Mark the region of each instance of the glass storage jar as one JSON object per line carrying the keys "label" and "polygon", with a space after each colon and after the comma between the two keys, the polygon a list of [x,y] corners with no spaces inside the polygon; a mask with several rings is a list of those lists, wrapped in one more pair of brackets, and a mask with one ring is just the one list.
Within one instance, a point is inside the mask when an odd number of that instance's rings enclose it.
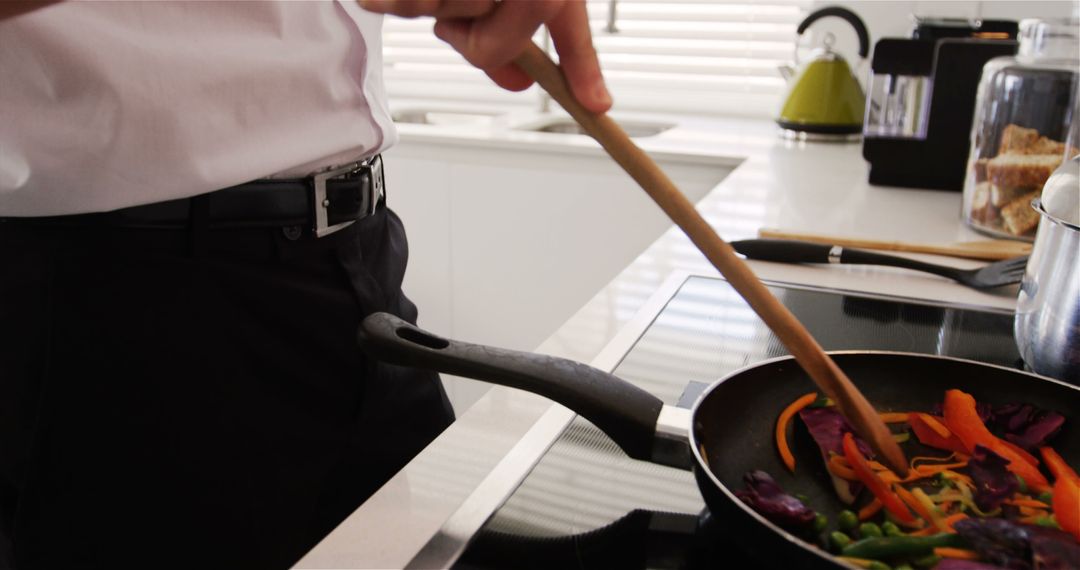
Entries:
{"label": "glass storage jar", "polygon": [[970,154],[963,194],[963,217],[968,224],[978,231],[998,237],[1033,240],[1040,216],[1031,206],[1032,200],[1039,197],[1043,184],[1063,160],[1078,152],[1065,140],[1077,108],[1078,79],[1080,75],[1080,20],[1073,18],[1053,20],[1025,20],[1020,23],[1018,55],[991,59],[984,67],[977,93]]}

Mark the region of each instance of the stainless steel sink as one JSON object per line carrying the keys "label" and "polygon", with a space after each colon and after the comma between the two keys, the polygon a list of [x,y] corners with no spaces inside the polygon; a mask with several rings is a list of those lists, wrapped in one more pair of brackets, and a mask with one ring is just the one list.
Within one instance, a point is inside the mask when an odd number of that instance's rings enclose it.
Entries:
{"label": "stainless steel sink", "polygon": [[[665,123],[639,122],[632,121],[628,122],[619,121],[620,126],[626,131],[629,136],[637,138],[655,136],[674,127],[676,125]],[[582,128],[574,121],[567,119],[562,119],[544,123],[538,126],[522,127],[527,130],[552,133],[573,134],[586,134]]]}
{"label": "stainless steel sink", "polygon": [[392,117],[395,122],[402,123],[440,125],[487,125],[493,123],[500,113],[476,111],[449,111],[415,109],[394,112]]}

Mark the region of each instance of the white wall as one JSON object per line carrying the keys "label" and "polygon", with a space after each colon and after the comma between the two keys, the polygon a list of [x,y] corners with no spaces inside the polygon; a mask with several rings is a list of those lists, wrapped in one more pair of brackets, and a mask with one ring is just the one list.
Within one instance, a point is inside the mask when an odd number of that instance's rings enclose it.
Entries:
{"label": "white wall", "polygon": [[[1008,1],[934,0],[815,0],[811,10],[827,6],[843,6],[858,14],[868,28],[872,46],[879,39],[886,37],[909,37],[913,26],[913,16],[926,17],[952,17],[1019,20],[1026,18],[1056,18],[1080,15],[1080,1],[1074,0],[1049,1],[1019,0]],[[857,39],[849,26],[839,19],[825,18],[812,26],[814,45],[819,45],[820,34],[830,30],[837,38],[836,47],[850,60],[855,60],[857,51]]]}

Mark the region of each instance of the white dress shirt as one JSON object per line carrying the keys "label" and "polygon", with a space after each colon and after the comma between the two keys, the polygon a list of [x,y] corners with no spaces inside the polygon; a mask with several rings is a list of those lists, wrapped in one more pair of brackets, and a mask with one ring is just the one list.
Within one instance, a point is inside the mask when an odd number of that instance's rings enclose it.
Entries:
{"label": "white dress shirt", "polygon": [[333,2],[64,2],[0,22],[0,216],[37,216],[97,212],[195,195],[267,176],[299,176],[375,154],[395,142],[396,134],[387,109],[381,74],[381,16],[365,12],[349,0]]}

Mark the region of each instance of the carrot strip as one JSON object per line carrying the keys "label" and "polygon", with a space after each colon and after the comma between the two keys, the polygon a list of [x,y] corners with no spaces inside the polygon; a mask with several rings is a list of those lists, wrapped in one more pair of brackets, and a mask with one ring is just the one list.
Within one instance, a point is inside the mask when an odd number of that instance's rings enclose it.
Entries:
{"label": "carrot strip", "polygon": [[1048,509],[1051,507],[1044,502],[1033,499],[1007,499],[1002,502],[1011,505],[1021,507],[1028,507],[1042,509]]}
{"label": "carrot strip", "polygon": [[953,526],[956,522],[969,518],[967,514],[963,513],[957,513],[946,517],[943,521],[947,532],[954,533],[956,532]]}
{"label": "carrot strip", "polygon": [[1080,476],[1064,460],[1053,448],[1047,446],[1040,448],[1040,452],[1049,470],[1056,480],[1065,477],[1072,479],[1080,485]]}
{"label": "carrot strip", "polygon": [[960,439],[932,416],[913,412],[909,414],[909,424],[916,437],[922,444],[939,449],[966,454],[971,453]]}
{"label": "carrot strip", "polygon": [[964,467],[968,465],[967,461],[948,464],[934,465],[924,465],[916,467],[915,470],[918,474],[926,476],[934,475],[939,472]]}
{"label": "carrot strip", "polygon": [[878,415],[884,423],[902,423],[908,421],[908,413],[904,412],[882,412]]}
{"label": "carrot strip", "polygon": [[882,502],[876,498],[858,511],[858,518],[861,522],[867,520],[875,515],[882,509]]}
{"label": "carrot strip", "polygon": [[999,437],[999,442],[1003,445],[1009,448],[1016,453],[1032,466],[1037,468],[1039,462],[1037,458],[1019,446],[1007,440],[1001,439]]}
{"label": "carrot strip", "polygon": [[941,517],[935,512],[932,502],[925,494],[922,490],[917,488],[913,491],[909,491],[901,486],[896,486],[895,489],[898,496],[932,527],[936,528],[940,531],[945,531],[945,526]]}
{"label": "carrot strip", "polygon": [[782,460],[789,471],[794,472],[795,464],[795,459],[789,448],[787,440],[787,427],[792,417],[802,409],[816,401],[817,397],[817,393],[809,393],[797,399],[786,407],[781,413],[777,421],[775,428],[775,436],[776,444]]}
{"label": "carrot strip", "polygon": [[910,536],[927,536],[937,534],[941,532],[931,525],[925,527],[907,534]]}
{"label": "carrot strip", "polygon": [[978,553],[972,550],[947,547],[938,547],[933,549],[934,554],[942,558],[950,558],[968,560],[979,560],[980,556]]}
{"label": "carrot strip", "polygon": [[911,522],[914,518],[909,510],[905,507],[903,502],[890,490],[888,486],[870,467],[856,446],[853,435],[849,432],[844,434],[842,445],[845,456],[860,481],[864,483],[874,496],[882,502],[883,506],[899,520],[905,522]]}
{"label": "carrot strip", "polygon": [[929,414],[923,413],[919,413],[918,416],[927,426],[943,438],[948,438],[952,435],[951,431],[936,418]]}
{"label": "carrot strip", "polygon": [[853,481],[859,480],[856,474],[843,460],[842,456],[832,455],[826,465],[828,470],[834,475],[842,479]]}
{"label": "carrot strip", "polygon": [[973,450],[976,445],[983,445],[1009,461],[1007,469],[1023,478],[1029,487],[1041,492],[1049,489],[1049,483],[1036,467],[1027,462],[1024,458],[1005,445],[987,429],[976,411],[975,400],[971,395],[955,389],[946,390],[943,408],[947,426],[960,440],[967,449]]}
{"label": "carrot strip", "polygon": [[1067,476],[1061,476],[1054,483],[1052,497],[1052,504],[1055,518],[1061,528],[1080,540],[1080,484],[1075,480]]}

